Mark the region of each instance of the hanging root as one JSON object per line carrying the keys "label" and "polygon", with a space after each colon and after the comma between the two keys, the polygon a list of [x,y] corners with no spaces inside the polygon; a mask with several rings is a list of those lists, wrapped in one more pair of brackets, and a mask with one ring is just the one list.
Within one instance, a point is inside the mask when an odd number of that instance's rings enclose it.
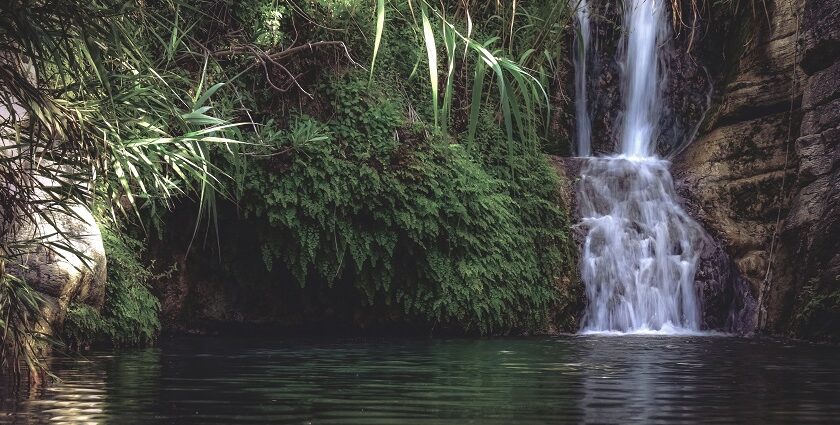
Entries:
{"label": "hanging root", "polygon": [[688,46],[686,52],[690,53],[692,49],[695,34],[700,14],[699,7],[696,0],[690,0],[690,7],[691,19],[690,24],[686,24],[683,7],[685,0],[671,0],[672,22],[675,34],[679,34],[683,28],[689,28],[690,32],[688,38]]}

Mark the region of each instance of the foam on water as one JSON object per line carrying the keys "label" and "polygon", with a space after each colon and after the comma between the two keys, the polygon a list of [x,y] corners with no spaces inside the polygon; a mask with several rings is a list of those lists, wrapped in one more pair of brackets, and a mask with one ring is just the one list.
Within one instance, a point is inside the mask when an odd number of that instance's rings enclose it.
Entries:
{"label": "foam on water", "polygon": [[585,330],[580,332],[579,335],[584,336],[673,336],[701,336],[705,337],[716,336],[729,336],[729,334],[715,331],[703,331],[676,326],[669,322],[664,324],[658,329],[645,328],[633,329],[625,332],[612,330],[605,331]]}

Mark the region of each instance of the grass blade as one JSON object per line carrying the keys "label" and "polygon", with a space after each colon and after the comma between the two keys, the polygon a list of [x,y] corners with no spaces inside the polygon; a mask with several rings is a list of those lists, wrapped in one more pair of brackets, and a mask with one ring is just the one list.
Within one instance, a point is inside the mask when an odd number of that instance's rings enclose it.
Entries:
{"label": "grass blade", "polygon": [[475,66],[475,72],[472,89],[469,119],[468,126],[467,145],[471,148],[474,142],[482,100],[484,81],[486,73],[486,66],[484,60],[477,60]]}
{"label": "grass blade", "polygon": [[456,49],[456,40],[454,30],[449,23],[444,22],[443,28],[444,40],[447,53],[448,64],[446,84],[444,91],[442,122],[442,126],[445,133],[449,125],[452,106],[452,102],[454,89],[454,73]]}
{"label": "grass blade", "polygon": [[438,81],[438,71],[437,54],[433,30],[427,14],[425,4],[423,4],[421,8],[423,33],[426,47],[428,60],[430,81],[433,101],[434,124],[436,128],[440,128],[439,123],[439,109],[438,92],[439,88]]}
{"label": "grass blade", "polygon": [[371,84],[373,76],[375,63],[380,46],[384,28],[385,16],[385,7],[384,0],[377,0],[377,20],[373,54],[371,63],[369,81],[369,85]]}

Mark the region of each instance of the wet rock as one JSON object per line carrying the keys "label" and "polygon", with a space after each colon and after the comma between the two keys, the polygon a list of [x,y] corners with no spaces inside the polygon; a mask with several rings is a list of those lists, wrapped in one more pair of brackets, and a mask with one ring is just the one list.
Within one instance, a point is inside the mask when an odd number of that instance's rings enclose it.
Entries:
{"label": "wet rock", "polygon": [[840,208],[840,46],[840,9],[833,0],[805,0],[800,2],[767,2],[769,22],[755,21],[757,31],[740,53],[729,78],[716,88],[716,101],[697,139],[674,159],[678,190],[692,214],[702,222],[733,260],[733,268],[747,282],[751,293],[759,297],[756,324],[761,331],[807,337],[830,338],[840,336],[840,307],[833,304],[840,289]]}
{"label": "wet rock", "polygon": [[836,58],[840,53],[840,8],[835,0],[808,0],[804,2],[803,21],[801,43],[803,51],[803,57],[801,63],[803,69],[810,74],[817,70],[822,69],[835,62]]}
{"label": "wet rock", "polygon": [[[0,105],[0,160],[4,161],[6,169],[13,168],[39,183],[37,191],[25,192],[31,207],[39,212],[29,211],[29,216],[16,212],[13,205],[0,205],[0,247],[4,258],[0,259],[0,268],[5,263],[7,273],[22,280],[41,294],[41,317],[33,331],[51,336],[60,331],[70,303],[86,304],[98,309],[104,304],[106,276],[106,260],[101,233],[92,213],[87,206],[67,200],[55,206],[57,194],[66,192],[67,181],[58,181],[40,170],[52,168],[47,155],[36,154],[31,156],[18,154],[21,144],[14,141],[16,133],[9,123],[15,122],[22,127],[30,125],[26,109],[17,107],[13,101],[14,113]],[[20,64],[26,71],[31,83],[35,84],[35,72],[31,64]],[[0,52],[6,66],[17,61]],[[89,192],[91,188],[77,183],[76,190]],[[0,181],[0,185],[14,185],[14,182]]]}
{"label": "wet rock", "polygon": [[[751,300],[758,298],[771,260],[771,244],[779,215],[786,216],[790,203],[789,188],[797,173],[797,160],[793,144],[800,117],[796,112],[801,96],[801,90],[794,76],[796,61],[796,11],[791,2],[768,2],[768,16],[748,24],[749,16],[739,17],[741,24],[754,26],[754,34],[744,39],[737,31],[729,34],[733,57],[728,58],[729,68],[712,77],[716,79],[714,102],[696,139],[674,158],[674,173],[678,191],[691,215],[701,222],[732,261],[713,261],[719,269],[711,275],[711,287],[716,287],[716,276],[728,276],[732,284],[727,295],[735,301],[735,307],[727,316],[733,330],[748,331],[756,320],[756,309]],[[720,48],[700,39],[699,51]],[[719,60],[707,55],[699,59],[707,63]],[[723,314],[723,304],[716,303],[717,314]],[[726,292],[718,290],[712,294],[712,300]],[[698,280],[707,279],[701,267]]]}
{"label": "wet rock", "polygon": [[[580,327],[586,302],[585,295],[585,289],[578,273],[574,273],[570,276],[562,276],[557,283],[558,290],[564,294],[570,294],[569,299],[573,302],[563,305],[558,305],[551,313],[549,333],[566,332],[576,332]],[[581,158],[564,158],[557,156],[549,156],[549,161],[560,177],[561,186],[559,190],[562,203],[569,213],[571,223],[580,223],[580,216],[577,204],[577,185],[579,180],[580,170],[585,160]],[[581,252],[582,246],[586,236],[586,229],[578,225],[573,225],[571,231],[578,253]]]}
{"label": "wet rock", "polygon": [[[719,60],[698,61],[696,56],[711,55],[713,51],[720,56],[720,46],[725,45],[728,33],[734,30],[735,24],[726,22],[725,28],[702,32],[698,21],[695,33],[681,26],[668,45],[663,46],[663,72],[666,76],[662,89],[666,101],[658,122],[659,134],[655,144],[658,154],[665,155],[678,151],[692,139],[703,120],[710,104],[714,76],[722,74],[721,63],[725,62],[721,56]],[[588,64],[590,75],[588,89],[592,123],[592,134],[593,154],[600,155],[615,153],[620,143],[623,105],[622,68],[621,60],[624,41],[622,26],[624,12],[620,2],[597,0],[590,2],[593,45]],[[701,37],[707,44],[696,43]]]}
{"label": "wet rock", "polygon": [[598,0],[590,2],[591,10],[592,49],[588,59],[589,79],[588,83],[589,105],[591,110],[592,140],[592,151],[594,155],[610,154],[614,153],[619,143],[622,103],[620,83],[620,66],[617,60],[621,42],[621,32],[622,10],[617,2]]}
{"label": "wet rock", "polygon": [[[700,5],[711,14],[702,17],[716,22],[712,29],[704,20],[693,22],[694,28],[678,26],[663,59],[667,66],[663,90],[665,105],[659,120],[660,135],[656,143],[658,154],[668,156],[678,155],[700,129],[707,133],[717,130],[713,137],[716,142],[677,156],[675,167],[690,161],[689,171],[683,170],[676,183],[689,213],[702,224],[723,223],[730,229],[747,220],[745,228],[757,222],[771,222],[775,214],[759,202],[739,202],[743,195],[766,194],[761,201],[766,205],[778,201],[778,183],[786,174],[775,163],[784,163],[785,151],[778,147],[778,135],[783,135],[788,119],[786,113],[789,94],[776,90],[753,110],[754,102],[759,94],[765,95],[765,84],[773,83],[782,86],[787,81],[776,72],[763,72],[768,64],[789,64],[794,50],[778,50],[773,57],[746,52],[741,79],[726,81],[728,76],[735,74],[732,58],[742,54],[741,22],[731,19],[731,10]],[[755,254],[762,242],[769,237],[770,229],[762,228],[757,235],[736,231],[723,234],[712,226],[710,238],[703,243],[695,285],[708,299],[703,315],[704,327],[745,332],[751,330],[759,279],[747,280],[740,276],[741,258],[732,259],[730,247],[735,243],[743,253],[751,253],[755,263],[766,264],[766,260]],[[597,0],[591,2],[594,51],[590,58],[589,100],[592,110],[593,152],[598,155],[615,153],[618,146],[623,107],[620,58],[623,41],[621,24],[623,11],[619,3]],[[578,176],[580,165],[568,159],[562,163],[568,175]],[[790,29],[794,20],[785,14],[784,24],[773,30],[781,33]],[[575,234],[579,247],[585,238],[586,229],[577,224]],[[767,38],[756,47],[766,49],[779,36],[766,34]],[[728,120],[731,128],[718,129],[708,123]],[[722,200],[733,206],[732,210],[716,208]],[[721,98],[726,90],[735,93],[722,102]],[[754,165],[764,161],[773,163],[763,168]],[[717,108],[708,109],[714,98]],[[760,274],[757,266],[752,269],[756,277]],[[684,10],[684,16],[691,16],[691,10]],[[737,179],[735,188],[729,183]],[[713,91],[713,87],[727,89]]]}
{"label": "wet rock", "polygon": [[703,242],[695,276],[695,284],[698,290],[702,295],[702,319],[703,329],[709,329],[742,334],[751,333],[754,329],[756,302],[755,298],[747,283],[741,276],[738,269],[722,246],[709,237]]}
{"label": "wet rock", "polygon": [[823,139],[823,135],[810,135],[799,138],[796,142],[796,150],[800,160],[799,175],[799,179],[803,182],[811,181],[831,171],[836,165],[838,158],[834,152],[830,152]]}
{"label": "wet rock", "polygon": [[837,237],[840,232],[840,9],[834,1],[808,0],[803,2],[801,45],[803,54],[801,64],[803,72],[802,121],[796,142],[796,152],[798,157],[797,176],[791,186],[792,199],[789,213],[780,227],[778,260],[773,263],[771,278],[766,284],[762,306],[762,326],[765,331],[819,339],[840,339],[840,241]]}

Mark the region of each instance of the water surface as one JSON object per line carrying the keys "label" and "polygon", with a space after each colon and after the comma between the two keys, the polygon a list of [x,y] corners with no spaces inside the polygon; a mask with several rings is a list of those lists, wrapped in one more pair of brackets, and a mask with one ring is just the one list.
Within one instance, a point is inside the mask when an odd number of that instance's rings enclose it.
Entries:
{"label": "water surface", "polygon": [[716,422],[720,423],[833,422],[840,416],[840,347],[715,336],[571,336],[567,337],[399,341],[392,340],[302,341],[191,338],[163,344],[159,349],[95,353],[80,359],[55,359],[54,371],[64,380],[33,400],[4,400],[0,423],[92,423],[115,424],[198,423],[439,424],[629,423]]}

